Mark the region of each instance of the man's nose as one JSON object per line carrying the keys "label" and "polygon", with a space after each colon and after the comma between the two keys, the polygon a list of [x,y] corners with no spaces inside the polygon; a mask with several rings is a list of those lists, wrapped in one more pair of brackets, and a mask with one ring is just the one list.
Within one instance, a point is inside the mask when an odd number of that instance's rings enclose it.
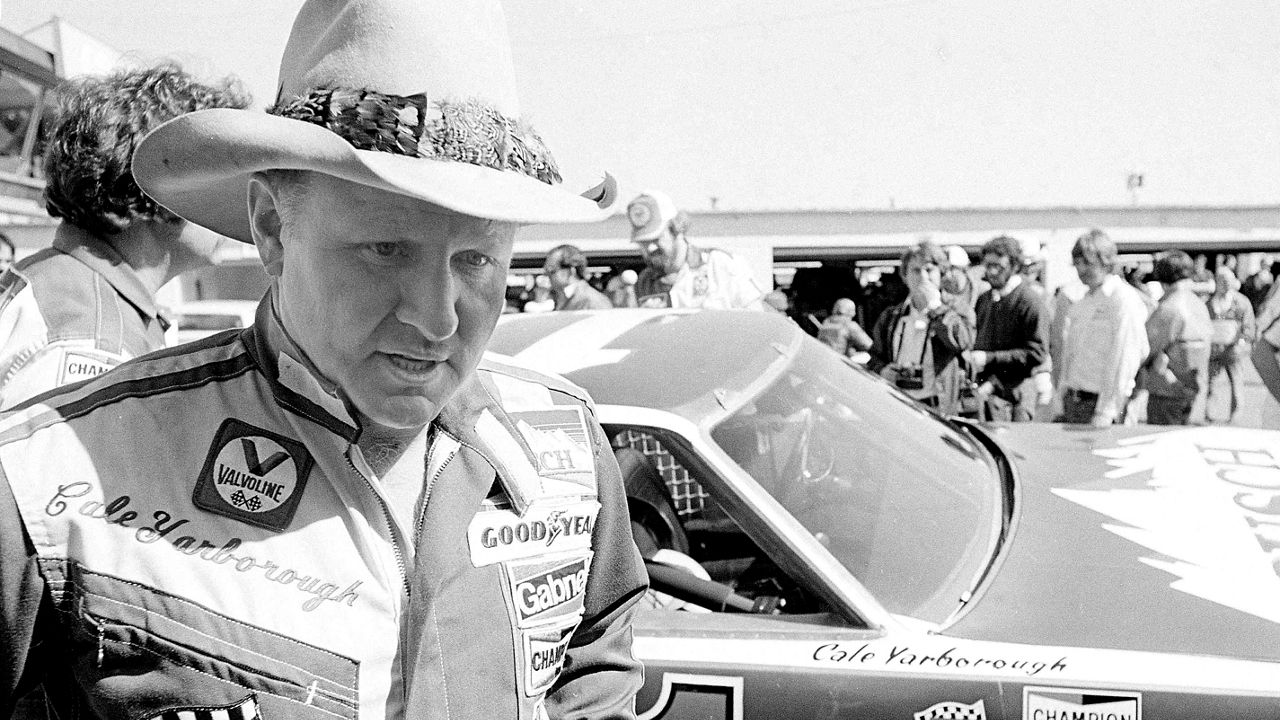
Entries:
{"label": "man's nose", "polygon": [[395,313],[398,320],[415,328],[428,340],[441,341],[453,335],[458,330],[458,318],[455,306],[457,299],[457,284],[446,266],[427,273],[408,273],[400,282],[400,300]]}

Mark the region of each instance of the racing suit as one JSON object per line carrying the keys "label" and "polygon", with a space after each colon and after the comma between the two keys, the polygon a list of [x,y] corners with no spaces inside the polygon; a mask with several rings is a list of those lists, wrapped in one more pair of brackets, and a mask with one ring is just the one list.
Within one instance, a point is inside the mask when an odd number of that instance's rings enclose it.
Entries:
{"label": "racing suit", "polygon": [[431,425],[422,496],[409,527],[399,522],[355,442],[360,430],[333,389],[305,364],[276,321],[267,294],[253,327],[141,357],[92,380],[38,396],[0,422],[0,714],[26,685],[42,680],[60,715],[117,718],[456,718],[631,717],[643,670],[631,653],[631,617],[647,581],[629,529],[628,510],[617,466],[586,394],[574,385],[486,359]]}
{"label": "racing suit", "polygon": [[159,314],[152,294],[111,245],[78,227],[64,222],[57,229],[52,247],[24,259],[0,277],[0,409],[6,409],[51,388],[96,376],[128,359],[164,347],[165,319]]}

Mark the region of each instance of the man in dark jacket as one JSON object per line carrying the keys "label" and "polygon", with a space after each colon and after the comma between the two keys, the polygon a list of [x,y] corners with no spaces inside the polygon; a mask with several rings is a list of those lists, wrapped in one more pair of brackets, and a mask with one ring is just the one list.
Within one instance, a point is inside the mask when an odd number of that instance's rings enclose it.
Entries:
{"label": "man in dark jacket", "polygon": [[929,241],[923,241],[903,254],[900,269],[909,292],[908,300],[884,310],[873,329],[869,368],[889,380],[906,393],[946,414],[958,412],[960,392],[968,381],[961,362],[961,354],[973,346],[973,313],[965,304],[945,302],[940,288],[942,275],[949,267],[948,258],[941,248]]}
{"label": "man in dark jacket", "polygon": [[613,305],[607,296],[590,285],[586,278],[587,272],[587,258],[576,246],[565,244],[552,249],[545,260],[543,271],[550,281],[556,309],[568,311],[577,310],[612,309]]}
{"label": "man in dark jacket", "polygon": [[973,349],[965,355],[979,385],[979,395],[985,398],[989,418],[994,420],[1029,421],[1034,417],[1036,392],[1030,381],[1033,372],[1047,358],[1048,318],[1040,296],[1027,285],[1018,271],[1023,263],[1021,243],[1009,236],[1000,236],[988,241],[981,250],[985,278],[992,286],[976,300],[976,336]]}

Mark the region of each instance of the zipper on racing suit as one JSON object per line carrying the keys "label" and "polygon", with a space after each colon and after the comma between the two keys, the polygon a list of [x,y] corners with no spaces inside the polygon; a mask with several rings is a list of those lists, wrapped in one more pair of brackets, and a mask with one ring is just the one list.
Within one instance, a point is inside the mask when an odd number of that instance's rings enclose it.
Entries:
{"label": "zipper on racing suit", "polygon": [[[428,446],[424,462],[424,473],[434,466],[434,470],[425,480],[413,536],[405,539],[416,547],[425,523],[427,505],[434,485],[461,446],[460,442],[433,423],[428,430]],[[352,445],[348,448],[345,458],[353,473],[358,476],[377,498],[391,542],[395,559],[400,575],[405,600],[397,623],[400,628],[400,645],[405,647],[409,629],[404,619],[408,617],[407,606],[412,597],[411,586],[407,566],[390,509],[374,482],[357,468],[350,455]],[[439,445],[437,441],[440,436],[448,437],[452,442],[452,446],[444,458],[437,458]],[[409,667],[401,666],[401,691],[408,688]],[[407,704],[408,697],[401,697],[402,703]]]}

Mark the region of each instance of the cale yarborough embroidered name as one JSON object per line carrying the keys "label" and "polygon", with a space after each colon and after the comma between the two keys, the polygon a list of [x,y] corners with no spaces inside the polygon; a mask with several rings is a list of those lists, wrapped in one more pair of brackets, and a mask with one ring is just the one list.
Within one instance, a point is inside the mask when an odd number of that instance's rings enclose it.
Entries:
{"label": "cale yarborough embroidered name", "polygon": [[[242,573],[259,570],[267,581],[293,586],[296,590],[312,595],[302,605],[303,611],[313,611],[326,601],[353,606],[359,595],[357,591],[363,582],[357,581],[340,590],[340,586],[313,575],[304,575],[270,561],[261,561],[250,555],[238,555],[234,552],[243,542],[234,536],[220,545],[189,535],[181,535],[171,541],[172,547],[184,554],[218,566],[230,567]],[[140,515],[129,508],[132,501],[130,495],[121,495],[106,503],[95,500],[85,500],[77,510],[80,515],[125,528],[133,528]],[[190,520],[177,518],[162,509],[152,513],[153,524],[135,528],[134,541],[147,544],[166,538]],[[88,495],[93,489],[91,482],[79,481],[60,486],[45,508],[46,514],[55,518],[68,510],[68,501]]]}

